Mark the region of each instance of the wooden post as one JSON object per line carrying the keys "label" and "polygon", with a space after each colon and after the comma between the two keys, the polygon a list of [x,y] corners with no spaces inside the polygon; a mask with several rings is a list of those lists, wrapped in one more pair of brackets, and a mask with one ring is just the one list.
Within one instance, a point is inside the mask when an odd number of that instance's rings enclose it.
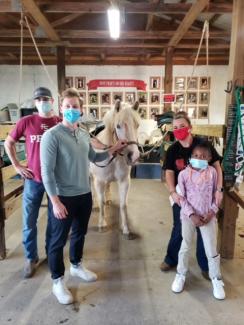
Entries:
{"label": "wooden post", "polygon": [[[172,93],[173,75],[173,58],[174,48],[172,47],[168,47],[165,52],[166,56],[165,63],[165,71],[164,88],[164,92],[165,94]],[[165,104],[164,107],[164,112],[171,110],[171,104]]]}
{"label": "wooden post", "polygon": [[63,46],[58,46],[57,49],[57,70],[58,86],[58,90],[61,95],[62,92],[65,88],[65,47]]}
{"label": "wooden post", "polygon": [[[243,32],[244,28],[244,0],[234,0],[233,3],[232,22],[231,41],[230,47],[229,68],[229,73],[228,80],[233,82],[233,91],[235,84],[242,84],[244,79],[244,36]],[[239,210],[238,203],[228,194],[229,188],[224,184],[226,191],[224,197],[224,213],[223,217],[221,221],[221,228],[219,233],[220,253],[222,257],[231,259],[234,255],[236,222],[238,215]],[[229,104],[235,104],[233,92],[227,96],[226,119],[227,121],[227,116],[228,108]]]}

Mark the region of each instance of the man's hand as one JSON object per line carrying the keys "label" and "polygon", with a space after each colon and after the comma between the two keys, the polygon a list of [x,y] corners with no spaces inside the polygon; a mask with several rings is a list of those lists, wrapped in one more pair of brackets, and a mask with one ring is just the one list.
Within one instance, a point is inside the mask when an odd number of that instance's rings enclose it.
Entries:
{"label": "man's hand", "polygon": [[65,219],[67,217],[68,213],[68,212],[66,208],[62,202],[58,199],[56,199],[53,203],[52,201],[53,208],[53,212],[56,218],[59,219]]}
{"label": "man's hand", "polygon": [[171,195],[172,198],[174,202],[180,206],[181,206],[180,201],[182,199],[182,195],[181,197],[177,192],[173,192]]}
{"label": "man's hand", "polygon": [[203,219],[201,218],[202,217],[196,214],[192,214],[190,217],[190,218],[192,222],[196,227],[200,227],[204,225]]}
{"label": "man's hand", "polygon": [[31,170],[25,166],[18,164],[19,165],[15,165],[14,167],[17,173],[21,175],[23,178],[28,179],[32,179],[34,178],[34,174],[33,174],[32,170]]}
{"label": "man's hand", "polygon": [[218,208],[221,204],[223,199],[223,192],[217,191],[216,191],[214,195],[216,204]]}

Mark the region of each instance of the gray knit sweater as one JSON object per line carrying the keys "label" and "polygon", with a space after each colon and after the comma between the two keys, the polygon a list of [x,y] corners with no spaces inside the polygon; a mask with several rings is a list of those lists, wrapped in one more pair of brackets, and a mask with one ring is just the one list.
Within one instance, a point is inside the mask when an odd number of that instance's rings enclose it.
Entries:
{"label": "gray knit sweater", "polygon": [[102,161],[108,158],[109,156],[107,152],[95,152],[91,146],[89,133],[84,130],[79,128],[74,131],[72,131],[61,123],[56,126],[46,131],[43,136],[41,142],[40,154],[41,162],[41,172],[43,181],[46,191],[49,196],[55,195],[66,196],[75,196],[87,193],[91,191],[89,173],[89,161],[96,162]]}

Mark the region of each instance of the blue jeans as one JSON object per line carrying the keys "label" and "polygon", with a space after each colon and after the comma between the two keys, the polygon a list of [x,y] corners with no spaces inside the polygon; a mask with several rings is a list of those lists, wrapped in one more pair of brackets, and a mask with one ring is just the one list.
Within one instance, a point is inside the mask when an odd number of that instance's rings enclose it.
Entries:
{"label": "blue jeans", "polygon": [[[26,179],[24,183],[23,200],[23,239],[24,253],[26,258],[32,261],[38,260],[37,239],[37,221],[41,204],[45,190],[43,184],[30,179]],[[46,231],[46,254],[49,243],[50,233],[50,222],[49,224],[51,205],[48,199],[48,219]]]}
{"label": "blue jeans", "polygon": [[[166,256],[164,260],[168,265],[173,266],[177,266],[178,262],[178,254],[181,246],[182,238],[181,231],[180,208],[177,204],[173,204],[173,220],[174,218],[173,228],[171,234],[170,240],[168,244],[167,252]],[[197,236],[196,255],[198,263],[202,271],[208,271],[208,261],[205,252],[202,237],[199,228],[195,228],[197,229]]]}

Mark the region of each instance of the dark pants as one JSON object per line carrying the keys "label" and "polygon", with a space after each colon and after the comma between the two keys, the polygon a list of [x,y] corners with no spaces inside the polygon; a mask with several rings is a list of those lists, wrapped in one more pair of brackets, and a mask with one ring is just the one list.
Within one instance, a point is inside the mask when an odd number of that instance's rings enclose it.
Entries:
{"label": "dark pants", "polygon": [[61,196],[59,197],[61,201],[65,206],[68,212],[66,219],[57,219],[52,212],[50,220],[51,222],[51,227],[50,240],[48,254],[48,261],[52,278],[56,279],[64,275],[65,269],[63,258],[63,249],[66,243],[70,229],[71,227],[70,246],[70,262],[75,265],[79,264],[82,258],[84,243],[92,208],[92,199],[91,192],[83,195],[68,197]]}
{"label": "dark pants", "polygon": [[[170,239],[168,244],[167,253],[165,258],[164,261],[171,266],[176,266],[178,263],[178,255],[181,245],[182,240],[181,229],[180,212],[180,208],[177,204],[173,204],[173,217],[174,221]],[[195,228],[197,229],[197,236],[196,255],[198,263],[202,271],[208,271],[208,261],[205,252],[202,237],[199,228]]]}

